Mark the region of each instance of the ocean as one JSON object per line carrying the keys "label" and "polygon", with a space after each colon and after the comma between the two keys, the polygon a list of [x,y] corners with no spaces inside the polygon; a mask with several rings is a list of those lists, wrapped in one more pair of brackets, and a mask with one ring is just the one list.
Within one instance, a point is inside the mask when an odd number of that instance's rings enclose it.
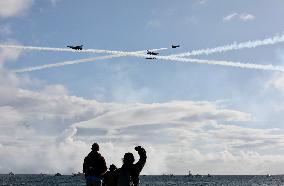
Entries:
{"label": "ocean", "polygon": [[[175,176],[167,175],[151,176],[147,175],[147,176],[142,175],[140,178],[140,185],[143,186],[192,186],[241,186],[256,186],[260,185],[264,186],[268,186],[284,185],[284,176],[280,175],[270,176]],[[42,185],[47,186],[84,186],[85,184],[84,177],[82,176],[62,175],[64,176],[44,175],[0,175],[0,186],[38,186]]]}

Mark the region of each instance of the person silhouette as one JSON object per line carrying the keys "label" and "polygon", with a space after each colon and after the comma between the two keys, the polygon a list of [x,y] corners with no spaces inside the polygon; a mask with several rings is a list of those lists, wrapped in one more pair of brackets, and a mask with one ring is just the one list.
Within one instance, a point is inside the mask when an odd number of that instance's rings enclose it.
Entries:
{"label": "person silhouette", "polygon": [[86,184],[88,186],[101,186],[102,184],[102,178],[103,174],[107,171],[107,168],[105,160],[103,156],[98,152],[99,150],[99,145],[96,143],[94,143],[91,148],[92,150],[85,158],[83,164],[83,173],[85,174]]}
{"label": "person silhouette", "polygon": [[140,146],[138,146],[134,148],[138,153],[139,154],[139,158],[138,162],[134,164],[135,160],[133,154],[129,152],[124,154],[122,167],[117,170],[117,176],[116,180],[117,182],[117,186],[138,186],[139,184],[139,175],[143,168],[146,162],[147,157],[146,152],[144,148]]}
{"label": "person silhouette", "polygon": [[109,168],[109,171],[106,172],[103,177],[103,186],[116,186],[117,184],[115,180],[117,167],[113,164],[111,164]]}

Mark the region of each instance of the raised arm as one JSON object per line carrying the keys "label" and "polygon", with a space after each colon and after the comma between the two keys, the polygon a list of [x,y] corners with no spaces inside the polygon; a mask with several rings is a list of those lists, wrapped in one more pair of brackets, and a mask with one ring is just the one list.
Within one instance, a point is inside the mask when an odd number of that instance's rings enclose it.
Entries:
{"label": "raised arm", "polygon": [[138,147],[135,147],[135,149],[138,153],[139,155],[139,159],[137,163],[135,165],[136,170],[139,175],[142,170],[146,162],[147,157],[146,152],[144,148],[140,146],[136,146]]}

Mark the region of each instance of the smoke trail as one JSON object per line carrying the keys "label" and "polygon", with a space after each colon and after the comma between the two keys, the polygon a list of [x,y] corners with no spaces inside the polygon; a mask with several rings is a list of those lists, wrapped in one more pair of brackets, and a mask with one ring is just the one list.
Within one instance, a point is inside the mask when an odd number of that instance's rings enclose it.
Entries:
{"label": "smoke trail", "polygon": [[[270,64],[265,65],[261,64],[247,63],[236,62],[228,61],[221,60],[223,61],[215,60],[205,60],[188,58],[184,58],[169,56],[155,56],[156,59],[164,60],[168,61],[172,61],[190,63],[204,64],[213,65],[218,65],[231,67],[235,67],[249,69],[267,70],[274,71],[279,71],[284,72],[284,66],[277,66]],[[149,55],[135,54],[131,55],[137,57],[149,57]]]}
{"label": "smoke trail", "polygon": [[215,48],[211,48],[196,50],[190,51],[192,52],[187,52],[174,55],[169,55],[172,57],[181,57],[192,56],[203,55],[203,54],[207,55],[215,53],[219,53],[228,51],[233,50],[238,50],[246,48],[254,48],[260,46],[271,45],[279,43],[284,42],[284,34],[281,34],[283,35],[271,37],[261,40],[248,41],[246,42],[236,43],[236,42],[230,45],[220,46]]}
{"label": "smoke trail", "polygon": [[[190,63],[204,64],[213,65],[218,65],[231,67],[235,67],[249,69],[266,70],[275,71],[279,71],[284,72],[284,66],[278,66],[270,64],[264,65],[265,64],[246,63],[236,62],[221,60],[203,60],[199,59],[185,58],[169,56],[155,56],[156,59],[164,60],[168,61],[172,61]],[[133,53],[131,56],[136,57],[141,57],[143,58],[152,57],[154,56],[149,55]]]}
{"label": "smoke trail", "polygon": [[231,67],[235,67],[247,69],[265,70],[274,71],[279,71],[284,72],[284,66],[277,66],[270,64],[267,65],[250,63],[246,63],[227,61],[209,60],[192,59],[182,58],[170,57],[168,58],[162,58],[165,60],[176,61],[180,62],[193,63],[203,64],[214,65],[218,65]]}
{"label": "smoke trail", "polygon": [[98,57],[90,58],[75,60],[71,60],[58,63],[42,65],[41,66],[37,66],[25,68],[20,69],[16,70],[11,71],[13,72],[18,73],[26,72],[29,72],[34,71],[41,70],[49,68],[61,67],[62,66],[76,64],[90,62],[97,61],[95,60],[110,59],[116,57],[120,57],[125,56],[125,54],[121,54],[119,55],[114,55],[102,56]]}
{"label": "smoke trail", "polygon": [[[38,66],[24,68],[16,70],[14,70],[12,71],[18,73],[25,72],[29,72],[39,70],[43,70],[43,69],[59,67],[67,65],[71,65],[75,64],[91,62],[98,60],[106,59],[110,59],[118,57],[127,56],[128,53],[122,52],[121,52],[118,54],[110,55],[106,56],[102,56],[98,57],[81,59],[77,60],[71,60],[57,63],[51,64],[42,65]],[[148,51],[146,50],[140,50],[142,51],[137,51],[131,52],[129,53],[138,54],[143,53]],[[152,49],[149,51],[159,51],[166,50],[169,48],[161,48],[157,49]]]}
{"label": "smoke trail", "polygon": [[[210,60],[206,60],[182,58],[166,56],[155,56],[156,59],[164,60],[168,61],[172,61],[188,63],[206,64],[211,65],[218,65],[231,67],[235,67],[247,69],[270,70],[273,71],[279,71],[284,72],[284,66],[277,66],[270,64],[267,65],[250,63],[246,63],[227,61]],[[116,57],[127,56],[127,54],[123,53],[122,53],[118,55],[113,55],[97,57],[84,59],[75,60],[71,61],[67,61],[59,63],[43,65],[40,66],[25,68],[12,71],[18,73],[23,72],[28,72],[45,69],[47,68],[58,67],[67,65],[76,64],[95,61],[97,60],[106,59],[110,59]],[[143,57],[141,58],[149,57],[149,55],[134,53],[130,56],[135,57]]]}
{"label": "smoke trail", "polygon": [[[260,46],[271,45],[279,43],[284,42],[284,34],[283,34],[279,36],[270,37],[262,40],[258,40],[250,41],[239,43],[234,43],[230,45],[220,46],[215,48],[211,48],[196,50],[189,52],[172,55],[168,56],[174,57],[178,57],[195,56],[204,54],[207,55],[214,53],[219,53],[228,51],[233,50],[237,50],[247,48],[254,48]],[[40,47],[29,46],[13,45],[6,45],[0,44],[0,48],[10,48],[26,50],[48,51],[64,52],[85,53],[105,53],[115,55],[115,54],[119,55],[123,53],[124,54],[128,56],[132,56],[135,52],[118,51],[108,50],[90,49],[78,50],[62,48]],[[160,49],[154,49],[151,51],[165,50],[169,48],[162,48]],[[144,49],[143,51],[139,51],[139,53],[147,52]]]}
{"label": "smoke trail", "polygon": [[[82,53],[98,53],[115,54],[119,55],[123,53],[131,55],[133,53],[140,53],[147,52],[147,50],[144,50],[132,52],[118,51],[108,50],[90,49],[77,50],[64,48],[60,48],[42,47],[27,46],[15,45],[6,45],[0,44],[0,48],[8,48],[26,50],[42,51],[59,52],[65,52]],[[151,51],[157,51],[166,50],[169,48],[161,48],[157,49],[151,49]]]}

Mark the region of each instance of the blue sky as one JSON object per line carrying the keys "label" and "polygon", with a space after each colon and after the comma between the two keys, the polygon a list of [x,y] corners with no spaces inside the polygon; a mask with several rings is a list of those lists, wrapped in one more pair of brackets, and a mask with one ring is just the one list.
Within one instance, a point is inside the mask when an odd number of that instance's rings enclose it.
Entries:
{"label": "blue sky", "polygon": [[[35,1],[30,11],[22,18],[3,20],[15,30],[12,35],[20,44],[35,46],[62,47],[71,44],[84,44],[86,48],[133,51],[153,48],[168,47],[173,43],[181,44],[182,48],[163,52],[164,54],[187,51],[194,49],[213,47],[239,41],[262,38],[281,32],[280,23],[270,26],[267,20],[267,26],[263,26],[262,7],[254,7],[254,3],[246,5],[246,9],[239,5],[243,3],[233,4],[205,2],[185,1],[177,3],[173,2],[164,3],[158,2],[145,2],[141,3],[133,2],[118,3],[112,2],[99,3],[95,1],[82,3],[77,2],[65,3],[60,1],[53,5],[47,1],[41,2]],[[230,97],[225,89],[240,89],[243,84],[238,83],[241,77],[251,79],[257,76],[262,76],[261,72],[243,72],[243,70],[230,68],[168,63],[164,65],[149,63],[145,60],[129,58],[108,60],[112,64],[97,62],[92,64],[76,65],[31,73],[32,77],[37,77],[49,83],[58,83],[63,84],[76,95],[91,98],[97,98],[96,93],[100,94],[97,89],[108,89],[102,101],[126,101],[112,96],[117,84],[125,89],[130,88],[135,90],[146,89],[152,93],[137,101],[150,102],[185,99],[222,99]],[[209,56],[213,59],[226,59],[238,61],[268,63],[274,58],[274,63],[280,62],[275,57],[275,48],[282,45],[278,45],[274,47],[263,47],[259,49],[234,52],[226,54]],[[75,54],[57,53],[30,52],[21,58],[21,62],[13,63],[13,68],[56,62],[72,59],[78,59],[92,56]],[[242,21],[238,19],[224,22],[222,18],[234,12],[252,14],[256,17],[254,21]],[[270,17],[274,20],[275,12],[266,12],[265,17]],[[218,86],[223,86],[223,91],[219,90]],[[228,82],[228,77],[232,79]],[[125,80],[129,82],[124,84]],[[7,39],[6,35],[3,40]]]}
{"label": "blue sky", "polygon": [[[167,173],[186,174],[189,166],[194,173],[229,174],[249,174],[284,173],[283,143],[284,139],[283,126],[284,79],[283,72],[279,72],[200,64],[181,63],[173,61],[154,60],[132,57],[122,57],[23,73],[13,73],[11,70],[34,66],[103,55],[103,54],[36,51],[1,49],[0,54],[1,68],[0,115],[4,118],[0,125],[0,148],[3,148],[0,163],[0,172],[5,173],[11,170],[22,173],[33,172],[70,172],[81,171],[82,158],[88,153],[91,142],[98,141],[102,146],[102,152],[110,164],[113,162],[119,165],[124,152],[132,150],[135,145],[144,145],[150,153],[144,174],[158,174]],[[85,49],[97,49],[131,51],[168,47],[168,50],[160,51],[162,56],[252,40],[263,39],[283,34],[284,27],[282,19],[284,15],[283,1],[277,0],[270,2],[262,0],[244,1],[209,0],[151,1],[114,1],[20,0],[2,0],[0,4],[0,44],[13,44],[31,46],[64,48],[68,45],[83,44]],[[208,55],[194,56],[199,59],[236,61],[246,63],[284,65],[284,43],[277,44]],[[13,152],[26,154],[22,161],[12,161],[18,158]],[[171,44],[181,44],[180,48],[170,49]],[[68,159],[69,165],[58,163],[63,159]],[[44,144],[51,147],[44,150],[38,147]],[[63,157],[56,157],[59,152]],[[173,147],[178,149],[175,153]]]}

